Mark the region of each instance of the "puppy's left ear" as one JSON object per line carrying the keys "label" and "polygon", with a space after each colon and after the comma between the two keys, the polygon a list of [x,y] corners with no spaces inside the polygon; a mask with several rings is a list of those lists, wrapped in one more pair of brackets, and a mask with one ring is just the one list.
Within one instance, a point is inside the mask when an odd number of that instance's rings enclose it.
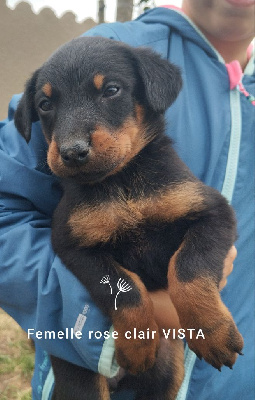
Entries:
{"label": "puppy's left ear", "polygon": [[139,74],[142,80],[145,92],[146,99],[149,106],[154,112],[163,113],[175,101],[182,86],[182,81],[180,69],[166,60],[160,57],[160,55],[147,48],[135,48],[134,50],[136,66],[137,66]]}
{"label": "puppy's left ear", "polygon": [[40,70],[36,70],[29,81],[27,82],[24,93],[19,103],[16,111],[14,117],[14,122],[16,127],[20,133],[25,139],[28,143],[31,137],[31,132],[32,122],[39,120],[39,118],[35,108],[34,101],[35,94],[36,90],[36,83],[38,75]]}

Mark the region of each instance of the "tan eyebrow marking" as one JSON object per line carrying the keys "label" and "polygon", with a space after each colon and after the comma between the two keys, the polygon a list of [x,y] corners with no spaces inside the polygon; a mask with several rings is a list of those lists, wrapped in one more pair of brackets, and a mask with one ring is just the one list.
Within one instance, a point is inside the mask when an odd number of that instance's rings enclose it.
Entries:
{"label": "tan eyebrow marking", "polygon": [[102,88],[103,83],[105,76],[101,74],[96,74],[93,79],[95,87],[99,90]]}
{"label": "tan eyebrow marking", "polygon": [[51,97],[52,95],[52,87],[50,83],[48,81],[42,88],[42,90],[47,97]]}

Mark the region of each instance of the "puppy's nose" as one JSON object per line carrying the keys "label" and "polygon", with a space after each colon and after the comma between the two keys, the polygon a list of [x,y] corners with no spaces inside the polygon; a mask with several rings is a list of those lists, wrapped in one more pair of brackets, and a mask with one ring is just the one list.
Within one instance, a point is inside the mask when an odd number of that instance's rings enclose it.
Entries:
{"label": "puppy's nose", "polygon": [[89,149],[89,145],[85,142],[81,141],[76,142],[70,146],[62,145],[60,148],[60,153],[62,160],[64,164],[65,165],[69,167],[77,167],[81,166],[87,162],[88,158]]}

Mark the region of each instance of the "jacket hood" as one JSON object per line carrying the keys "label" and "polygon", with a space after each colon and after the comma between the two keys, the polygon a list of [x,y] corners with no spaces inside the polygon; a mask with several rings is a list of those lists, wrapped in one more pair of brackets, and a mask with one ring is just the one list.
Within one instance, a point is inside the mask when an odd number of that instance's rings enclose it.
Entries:
{"label": "jacket hood", "polygon": [[173,6],[167,7],[169,6],[162,6],[149,10],[137,18],[137,22],[138,21],[150,24],[157,24],[159,23],[168,27],[171,31],[175,31],[179,33],[182,37],[196,44],[201,48],[207,52],[210,56],[224,63],[224,61],[220,54],[213,47],[204,35],[199,29],[183,11],[179,8]]}

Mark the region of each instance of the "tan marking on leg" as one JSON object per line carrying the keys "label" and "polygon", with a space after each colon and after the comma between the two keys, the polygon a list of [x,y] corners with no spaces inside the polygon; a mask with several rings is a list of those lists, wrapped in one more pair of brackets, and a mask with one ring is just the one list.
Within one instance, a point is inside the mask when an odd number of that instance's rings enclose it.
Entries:
{"label": "tan marking on leg", "polygon": [[202,328],[205,339],[201,337],[196,338],[195,332],[192,338],[186,337],[189,346],[193,351],[215,367],[219,368],[226,363],[230,366],[235,363],[237,356],[237,352],[241,351],[243,344],[243,340],[237,328],[229,311],[222,301],[216,285],[212,279],[203,277],[194,279],[190,282],[180,282],[176,274],[176,264],[178,256],[185,246],[185,241],[183,244],[170,260],[168,276],[170,295],[179,317],[181,325],[184,329],[195,329],[196,334]]}
{"label": "tan marking on leg", "polygon": [[98,379],[97,383],[99,388],[100,400],[110,400],[110,398],[109,385],[108,385],[106,377],[103,376],[98,374]]}
{"label": "tan marking on leg", "polygon": [[96,74],[93,79],[94,85],[99,91],[102,88],[103,84],[103,83],[105,76],[101,74]]}
{"label": "tan marking on leg", "polygon": [[[168,340],[162,338],[160,342],[160,347],[157,356],[155,373],[159,372],[161,376],[169,376],[167,396],[164,397],[165,399],[170,400],[175,400],[180,387],[184,377],[184,346],[182,340],[169,338]],[[171,370],[171,376],[168,375]],[[140,400],[147,400],[144,398]]]}
{"label": "tan marking on leg", "polygon": [[[130,306],[118,308],[118,310],[114,310],[112,314],[112,318],[114,330],[118,332],[118,336],[116,340],[116,358],[120,366],[128,370],[129,372],[135,374],[144,371],[153,366],[155,359],[156,351],[159,345],[159,334],[157,325],[155,321],[152,302],[144,285],[138,276],[134,273],[122,268],[132,281],[134,286],[138,289],[141,296],[141,300],[137,306]],[[156,332],[153,339],[151,334],[149,338],[142,339],[138,337],[139,332],[147,333],[148,328],[150,332],[154,331]],[[134,328],[136,328],[137,338],[133,337]],[[126,337],[128,331],[131,331],[131,338]],[[132,283],[130,285],[132,288]]]}
{"label": "tan marking on leg", "polygon": [[174,365],[173,370],[173,380],[169,393],[169,400],[175,400],[177,396],[179,390],[184,378],[184,348],[182,340],[178,339],[168,339],[168,341],[170,345],[170,352],[168,353],[171,358],[171,363]]}
{"label": "tan marking on leg", "polygon": [[48,81],[42,88],[42,90],[47,97],[51,97],[52,95],[52,87],[50,83]]}

